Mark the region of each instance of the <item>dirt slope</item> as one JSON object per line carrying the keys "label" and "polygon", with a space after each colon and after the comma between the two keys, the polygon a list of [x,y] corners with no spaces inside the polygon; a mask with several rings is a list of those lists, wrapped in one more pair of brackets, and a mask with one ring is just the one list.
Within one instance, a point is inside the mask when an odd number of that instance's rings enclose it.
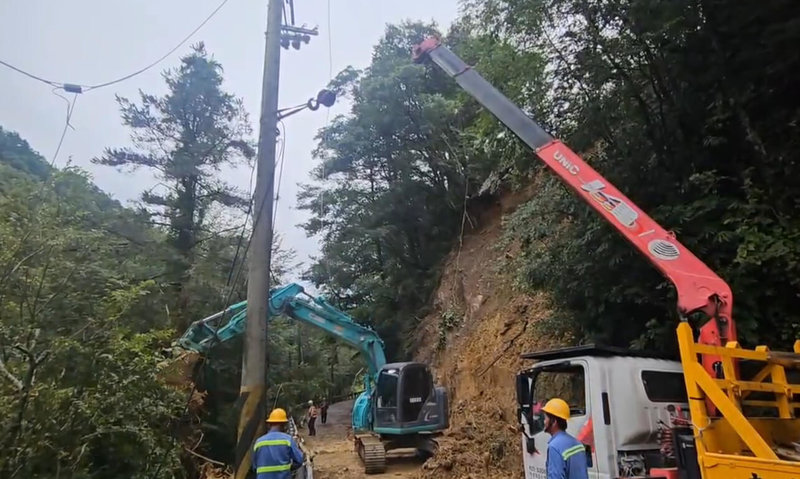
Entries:
{"label": "dirt slope", "polygon": [[[514,194],[505,194],[472,206],[465,235],[448,258],[434,299],[433,312],[424,318],[415,335],[416,359],[433,364],[438,383],[448,387],[451,405],[451,428],[439,439],[440,449],[435,457],[420,465],[406,459],[390,461],[386,474],[371,477],[486,479],[522,477],[519,435],[516,431],[515,374],[525,364],[519,359],[520,353],[556,346],[535,335],[535,323],[551,314],[548,298],[543,294],[532,295],[513,291],[509,272],[498,271],[503,258],[519,253],[514,244],[502,250],[496,247],[502,234],[502,219],[534,194],[536,185]],[[330,424],[319,427],[317,438],[307,438],[308,444],[318,452],[314,460],[316,478],[365,478],[348,434],[349,416],[352,402],[333,405],[330,411]]]}
{"label": "dirt slope", "polygon": [[502,233],[502,218],[528,199],[535,192],[535,184],[526,190],[512,194],[506,194],[476,207],[471,214],[474,225],[448,259],[434,302],[434,311],[426,317],[417,333],[417,359],[431,363],[438,377],[438,382],[449,389],[451,409],[451,428],[440,441],[440,450],[436,457],[424,464],[419,477],[488,478],[522,477],[520,436],[516,431],[515,373],[525,365],[518,359],[521,353],[553,346],[534,334],[534,324],[551,313],[548,298],[543,294],[534,295],[514,292],[508,272],[499,271],[503,258],[517,254],[515,244],[501,251],[496,246]]}

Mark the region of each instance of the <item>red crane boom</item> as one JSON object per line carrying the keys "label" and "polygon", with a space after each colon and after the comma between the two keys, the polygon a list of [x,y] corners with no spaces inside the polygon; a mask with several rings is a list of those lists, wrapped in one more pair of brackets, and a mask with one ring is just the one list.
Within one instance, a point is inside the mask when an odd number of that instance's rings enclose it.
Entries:
{"label": "red crane boom", "polygon": [[[733,296],[729,285],[676,239],[674,234],[668,232],[562,142],[549,134],[537,123],[481,76],[435,38],[429,38],[414,48],[414,60],[420,62],[429,59],[455,79],[457,83],[519,137],[567,184],[585,201],[610,223],[674,284],[677,292],[679,313],[683,322],[692,313],[702,311],[711,318],[700,329],[698,343],[723,347],[728,341],[736,341],[736,330],[732,315]],[[719,357],[703,356],[703,366],[712,377],[720,377]]]}

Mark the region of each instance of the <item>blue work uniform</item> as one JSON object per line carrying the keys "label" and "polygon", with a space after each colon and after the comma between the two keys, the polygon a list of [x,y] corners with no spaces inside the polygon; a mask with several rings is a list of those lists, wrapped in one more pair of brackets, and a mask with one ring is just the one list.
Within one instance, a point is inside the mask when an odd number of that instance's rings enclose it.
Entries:
{"label": "blue work uniform", "polygon": [[588,470],[585,446],[576,439],[563,431],[559,431],[549,439],[547,450],[547,479],[588,479]]}
{"label": "blue work uniform", "polygon": [[271,431],[257,440],[254,446],[253,453],[252,467],[256,471],[257,479],[290,479],[293,467],[301,466],[305,457],[292,437],[286,433],[275,431]]}

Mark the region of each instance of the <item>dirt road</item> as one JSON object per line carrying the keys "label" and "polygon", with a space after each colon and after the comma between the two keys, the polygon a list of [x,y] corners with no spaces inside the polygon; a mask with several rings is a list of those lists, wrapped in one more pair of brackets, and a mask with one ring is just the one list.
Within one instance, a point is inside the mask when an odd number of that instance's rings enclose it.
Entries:
{"label": "dirt road", "polygon": [[388,454],[386,472],[382,474],[366,475],[353,446],[353,438],[349,436],[353,401],[346,401],[331,405],[328,412],[327,424],[320,424],[318,419],[316,428],[318,434],[314,437],[308,437],[307,429],[302,433],[306,446],[314,453],[314,479],[359,479],[366,478],[375,479],[387,477],[400,478],[415,478],[421,467],[420,462],[411,458],[393,458]]}

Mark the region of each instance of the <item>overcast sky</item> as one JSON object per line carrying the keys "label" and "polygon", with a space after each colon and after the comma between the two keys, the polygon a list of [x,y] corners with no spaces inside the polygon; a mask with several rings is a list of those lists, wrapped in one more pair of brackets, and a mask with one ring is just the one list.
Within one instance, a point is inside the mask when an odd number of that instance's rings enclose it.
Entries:
{"label": "overcast sky", "polygon": [[[52,81],[94,85],[129,74],[147,65],[174,47],[219,5],[222,0],[0,0],[0,59]],[[267,0],[230,0],[191,40],[153,69],[124,82],[78,96],[69,131],[55,165],[64,166],[68,160],[90,172],[98,186],[125,204],[156,183],[146,172],[127,174],[89,162],[105,148],[128,145],[128,132],[121,124],[115,94],[138,99],[137,89],[154,94],[166,93],[161,71],[177,65],[180,57],[190,51],[190,44],[201,40],[224,68],[225,90],[243,98],[256,132],[261,89]],[[326,85],[329,78],[329,33],[332,44],[333,75],[349,64],[361,69],[369,65],[372,49],[382,35],[386,24],[406,20],[435,20],[444,30],[458,14],[458,0],[331,0],[330,32],[327,25],[328,0],[294,0],[297,25],[319,26],[320,35],[299,50],[282,50],[280,106],[291,106],[305,101]],[[16,131],[47,159],[52,160],[64,122],[66,103],[51,92],[53,88],[25,77],[0,65],[0,126]],[[324,109],[314,112],[303,112],[286,120],[286,155],[276,227],[284,237],[284,244],[297,250],[301,260],[308,264],[308,256],[318,253],[318,243],[295,226],[306,218],[295,208],[297,183],[306,181],[314,162],[311,156],[314,135],[326,122]],[[227,171],[226,178],[237,186],[248,189],[249,170]],[[332,109],[330,117],[347,109],[343,102]]]}

